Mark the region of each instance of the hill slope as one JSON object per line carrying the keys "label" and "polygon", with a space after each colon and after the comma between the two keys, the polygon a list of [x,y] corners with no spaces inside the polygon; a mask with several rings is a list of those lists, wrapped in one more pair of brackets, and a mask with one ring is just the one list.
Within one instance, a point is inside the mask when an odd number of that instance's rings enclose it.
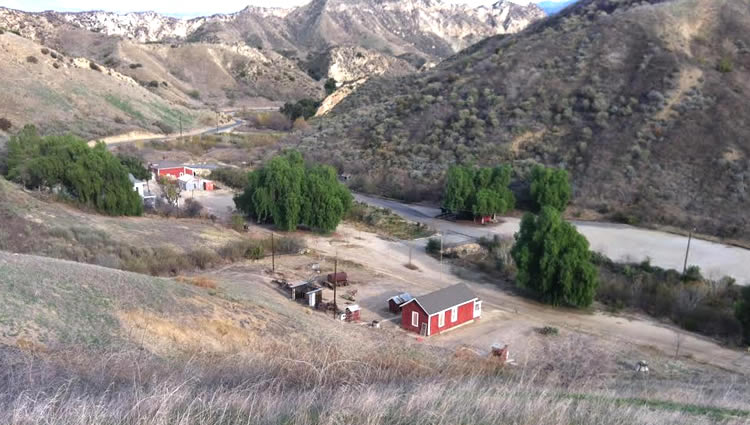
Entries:
{"label": "hill slope", "polygon": [[456,55],[431,72],[397,79],[374,79],[341,103],[317,133],[302,136],[302,146],[312,154],[338,152],[328,159],[348,171],[368,177],[362,181],[373,190],[404,196],[439,187],[444,170],[453,163],[515,163],[520,178],[529,165],[536,162],[568,168],[574,178],[575,206],[629,221],[679,225],[726,237],[750,239],[748,220],[750,165],[750,123],[738,117],[750,110],[750,12],[746,1],[710,0],[635,1],[585,0],[517,35],[493,37]]}

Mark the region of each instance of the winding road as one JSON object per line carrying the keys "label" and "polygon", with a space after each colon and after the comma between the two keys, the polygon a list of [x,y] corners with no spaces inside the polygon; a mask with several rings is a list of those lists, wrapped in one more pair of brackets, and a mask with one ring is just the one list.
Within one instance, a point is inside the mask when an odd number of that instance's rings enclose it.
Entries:
{"label": "winding road", "polygon": [[[609,223],[572,221],[579,231],[587,238],[592,249],[616,261],[638,262],[650,258],[653,265],[669,269],[682,270],[688,241],[687,237],[668,233],[638,228],[626,225]],[[389,209],[408,220],[430,225],[444,235],[446,243],[461,243],[484,236],[500,235],[502,237],[511,237],[519,230],[520,219],[511,217],[503,218],[500,224],[479,226],[470,223],[441,220],[433,218],[441,213],[438,208],[406,204],[391,200],[359,194],[355,194],[355,200],[374,206]],[[750,285],[750,250],[698,239],[692,239],[687,265],[699,265],[704,276],[716,279],[726,276],[734,277],[740,285]]]}

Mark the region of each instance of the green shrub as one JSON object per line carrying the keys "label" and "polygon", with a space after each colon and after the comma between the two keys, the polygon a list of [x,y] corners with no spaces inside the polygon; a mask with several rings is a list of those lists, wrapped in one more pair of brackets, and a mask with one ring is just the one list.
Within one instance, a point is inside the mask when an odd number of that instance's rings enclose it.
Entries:
{"label": "green shrub", "polygon": [[732,59],[729,57],[722,57],[724,58],[720,59],[716,66],[716,68],[719,72],[724,73],[728,73],[732,72],[734,67]]}
{"label": "green shrub", "polygon": [[34,56],[27,56],[26,61],[29,63],[35,64],[38,63],[38,59]]}
{"label": "green shrub", "polygon": [[102,70],[97,64],[93,62],[89,62],[89,65],[90,69],[91,69],[98,72],[102,72]]}
{"label": "green shrub", "polygon": [[532,198],[535,203],[537,211],[541,211],[545,207],[551,207],[563,213],[571,198],[572,190],[567,171],[560,169],[557,170],[540,166],[535,166],[532,172],[532,179],[530,189]]}
{"label": "green shrub", "polygon": [[597,272],[593,264],[588,242],[573,226],[562,219],[559,211],[551,207],[544,207],[538,216],[529,213],[523,217],[520,230],[516,235],[516,241],[511,254],[518,268],[517,285],[534,291],[542,301],[554,305],[565,304],[578,307],[587,307],[592,303],[598,284]]}
{"label": "green shrub", "polygon": [[281,107],[280,112],[287,116],[291,121],[295,121],[297,118],[301,117],[306,120],[316,115],[321,103],[313,99],[306,98],[294,103],[286,103]]}
{"label": "green shrub", "polygon": [[143,164],[142,160],[134,156],[127,155],[123,154],[118,154],[117,157],[122,165],[137,179],[142,180],[147,180],[151,178],[151,173]]}
{"label": "green shrub", "polygon": [[687,282],[694,281],[692,282],[699,281],[703,281],[704,279],[701,273],[700,266],[692,265],[687,268],[685,272],[682,276],[682,280]]}
{"label": "green shrub", "polygon": [[736,303],[735,310],[735,315],[737,319],[741,324],[743,328],[743,332],[745,343],[750,344],[750,286],[742,287],[741,294],[741,299]]}
{"label": "green shrub", "polygon": [[50,54],[49,53],[49,49],[45,47],[41,49],[41,53],[44,55]]}
{"label": "green shrub", "polygon": [[143,65],[139,63],[133,63],[135,64],[130,64],[129,67],[131,69],[137,69],[142,67]]}
{"label": "green shrub", "polygon": [[220,259],[219,255],[214,251],[207,248],[200,248],[189,253],[190,260],[194,266],[201,269],[205,269],[219,263]]}
{"label": "green shrub", "polygon": [[242,189],[248,184],[248,172],[237,168],[219,168],[212,171],[210,177],[213,180],[218,181],[234,189]]}
{"label": "green shrub", "polygon": [[191,90],[186,94],[192,98],[198,100],[196,99],[200,99],[201,95],[199,91],[194,89],[192,90]]}
{"label": "green shrub", "polygon": [[331,78],[329,78],[325,83],[324,87],[327,94],[328,95],[329,95],[336,91],[337,85],[337,83],[335,79]]}
{"label": "green shrub", "polygon": [[547,336],[556,336],[560,333],[559,332],[558,328],[549,326],[544,326],[543,328],[539,329],[539,333],[542,335]]}
{"label": "green shrub", "polygon": [[442,244],[441,239],[437,238],[430,238],[427,243],[425,248],[427,253],[432,255],[436,255],[440,253],[441,248]]}

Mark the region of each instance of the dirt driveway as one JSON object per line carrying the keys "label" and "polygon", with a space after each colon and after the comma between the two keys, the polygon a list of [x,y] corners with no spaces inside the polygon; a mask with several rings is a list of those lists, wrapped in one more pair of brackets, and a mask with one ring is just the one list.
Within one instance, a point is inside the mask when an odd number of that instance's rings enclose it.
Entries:
{"label": "dirt driveway", "polygon": [[[477,279],[463,279],[483,300],[484,309],[481,321],[448,333],[429,338],[429,344],[448,347],[469,346],[485,352],[492,343],[501,341],[516,346],[523,346],[536,329],[545,326],[556,326],[563,332],[575,332],[592,335],[603,340],[626,345],[633,344],[644,350],[656,350],[664,355],[674,355],[679,337],[681,356],[688,356],[697,361],[735,371],[750,372],[750,355],[737,350],[727,349],[709,339],[685,332],[644,317],[628,317],[608,314],[603,312],[586,313],[568,309],[550,307],[514,295],[500,289],[497,285]],[[363,320],[381,320],[394,318],[386,309],[387,297],[406,291],[418,296],[460,281],[447,267],[428,255],[414,242],[396,242],[384,240],[373,234],[361,232],[346,225],[340,225],[335,238],[310,237],[308,243],[311,248],[330,256],[338,255],[339,259],[364,265],[376,277],[370,282],[357,286],[357,301],[363,308]],[[410,249],[413,263],[419,270],[411,270],[406,267]]]}
{"label": "dirt driveway", "polygon": [[211,191],[190,191],[181,193],[183,200],[192,198],[200,202],[208,213],[214,215],[224,222],[228,223],[235,208],[233,197],[237,194],[233,191],[225,189]]}

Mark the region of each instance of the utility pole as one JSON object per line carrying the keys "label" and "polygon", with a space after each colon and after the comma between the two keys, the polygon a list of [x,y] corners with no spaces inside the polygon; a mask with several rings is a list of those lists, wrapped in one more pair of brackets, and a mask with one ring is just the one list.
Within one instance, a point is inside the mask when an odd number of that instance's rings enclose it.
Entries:
{"label": "utility pole", "polygon": [[183,136],[182,118],[181,114],[179,117],[180,136],[181,139]]}
{"label": "utility pole", "polygon": [[216,114],[216,132],[218,135],[219,129],[219,112],[217,109]]}
{"label": "utility pole", "polygon": [[271,232],[271,236],[272,252],[272,272],[275,272],[275,249],[274,234],[275,233]]}
{"label": "utility pole", "polygon": [[683,276],[685,275],[687,268],[688,258],[691,244],[692,234],[696,229],[694,227],[689,233],[689,237],[685,256],[683,272]]}
{"label": "utility pole", "polygon": [[412,249],[413,249],[411,245],[409,247],[409,268],[413,267],[412,264]]}
{"label": "utility pole", "polygon": [[337,277],[338,279],[337,272],[337,253],[336,251],[336,256],[334,260],[334,273],[333,277],[334,301],[334,318],[336,318],[337,312],[337,303],[336,299],[337,295]]}

